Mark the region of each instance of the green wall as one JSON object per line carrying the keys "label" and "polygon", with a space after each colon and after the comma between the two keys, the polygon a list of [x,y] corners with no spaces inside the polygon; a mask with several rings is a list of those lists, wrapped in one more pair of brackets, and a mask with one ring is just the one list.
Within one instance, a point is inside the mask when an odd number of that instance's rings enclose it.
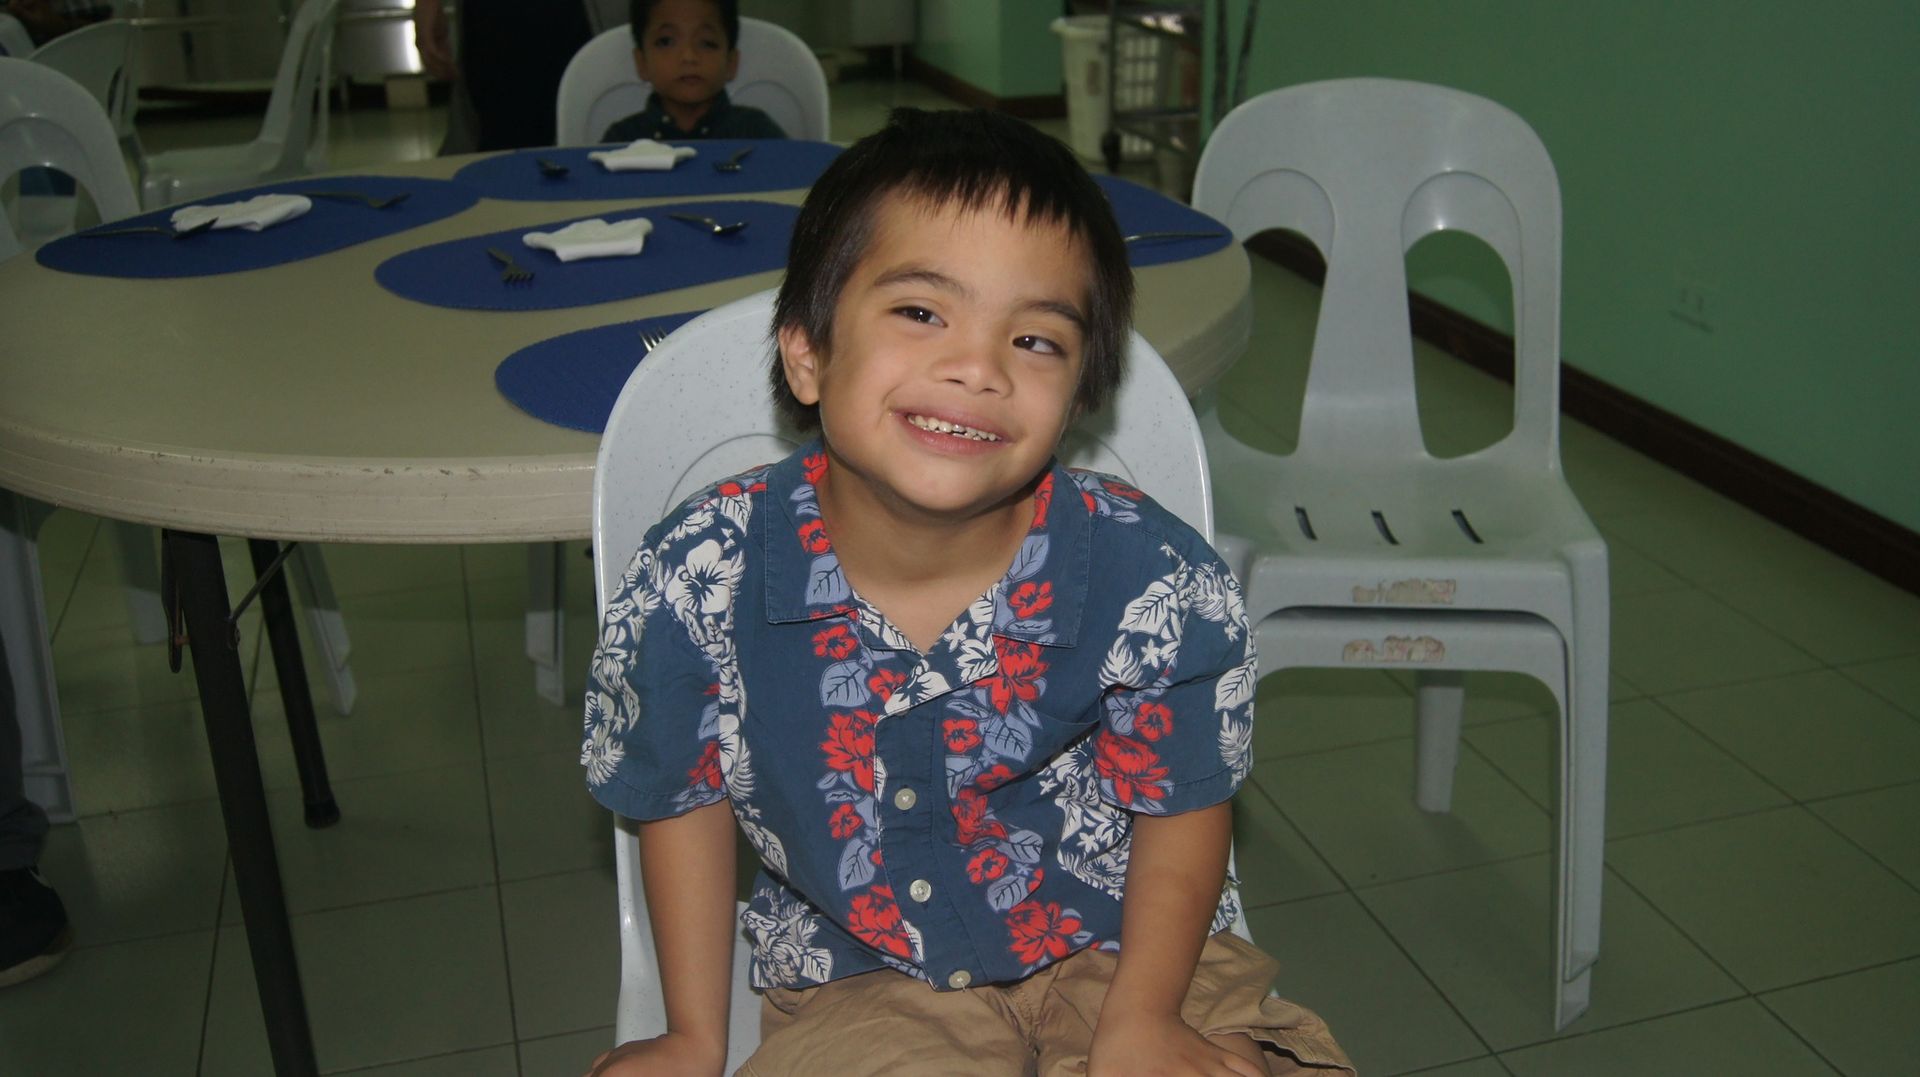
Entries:
{"label": "green wall", "polygon": [[917,0],[918,30],[914,53],[921,60],[995,96],[1001,98],[1059,94],[1062,88],[1061,42],[1047,27],[1059,11],[1058,5],[1037,0]]}
{"label": "green wall", "polygon": [[[1328,77],[1387,76],[1447,84],[1498,100],[1529,120],[1555,158],[1564,195],[1564,361],[1721,435],[1907,527],[1920,529],[1920,361],[1920,199],[1911,188],[1920,165],[1920,7],[1909,0],[1857,0],[1841,5],[1775,0],[1562,4],[1523,0],[1347,0],[1339,3],[1268,3],[1262,5],[1248,81],[1249,93]],[[1485,269],[1491,259],[1440,242],[1417,249],[1408,270],[1415,289],[1503,328],[1510,328],[1509,305]],[[1708,330],[1671,313],[1681,288],[1705,289]],[[1229,26],[1237,33],[1245,0],[1232,0]]]}

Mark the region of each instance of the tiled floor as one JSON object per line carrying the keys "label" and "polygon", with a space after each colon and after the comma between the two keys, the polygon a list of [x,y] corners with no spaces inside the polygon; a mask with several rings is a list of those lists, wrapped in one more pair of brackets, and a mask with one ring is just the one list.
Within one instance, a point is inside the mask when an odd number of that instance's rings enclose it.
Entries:
{"label": "tiled floor", "polygon": [[[1563,440],[1569,475],[1613,546],[1614,694],[1605,939],[1590,1012],[1564,1035],[1551,1030],[1548,949],[1553,736],[1544,689],[1510,677],[1474,677],[1453,812],[1426,816],[1412,805],[1411,685],[1387,674],[1292,672],[1262,682],[1255,777],[1238,799],[1239,855],[1256,938],[1283,961],[1281,991],[1321,1010],[1367,1074],[1911,1074],[1920,1050],[1920,634],[1920,603],[1595,433],[1570,425]],[[575,762],[576,709],[538,702],[521,651],[522,562],[517,548],[337,548],[327,551],[349,617],[362,695],[354,715],[321,719],[344,822],[330,831],[304,829],[269,663],[256,663],[256,720],[322,1067],[396,1077],[574,1074],[609,1041],[617,970],[607,821],[585,795]],[[263,1074],[269,1070],[190,678],[168,675],[159,649],[129,643],[108,529],[62,511],[41,538],[56,659],[82,822],[55,830],[43,866],[67,899],[82,946],[49,976],[0,994],[0,1074]],[[1284,272],[1257,262],[1255,343],[1227,381],[1228,425],[1254,444],[1290,444],[1316,292]],[[1446,357],[1423,350],[1417,362],[1430,443],[1456,453],[1495,435],[1509,390]],[[439,114],[353,113],[336,121],[340,165],[431,151]],[[880,122],[885,85],[837,87],[835,134],[848,138]],[[231,124],[157,126],[156,146],[239,137]],[[590,639],[586,563],[572,577],[572,640]]]}

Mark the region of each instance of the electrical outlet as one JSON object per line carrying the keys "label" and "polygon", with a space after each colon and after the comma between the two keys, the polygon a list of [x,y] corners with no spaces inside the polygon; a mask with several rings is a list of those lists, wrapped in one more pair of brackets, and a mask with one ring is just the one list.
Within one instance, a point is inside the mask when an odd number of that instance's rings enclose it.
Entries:
{"label": "electrical outlet", "polygon": [[1669,312],[1674,317],[1700,331],[1710,333],[1714,331],[1714,320],[1717,315],[1716,293],[1713,289],[1694,279],[1679,277],[1675,281]]}

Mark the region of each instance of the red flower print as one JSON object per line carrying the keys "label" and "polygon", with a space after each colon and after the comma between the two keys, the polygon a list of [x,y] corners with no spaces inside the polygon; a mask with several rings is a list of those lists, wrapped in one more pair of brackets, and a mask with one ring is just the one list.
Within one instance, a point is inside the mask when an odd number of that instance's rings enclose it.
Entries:
{"label": "red flower print", "polygon": [[717,741],[708,741],[705,745],[702,756],[693,768],[688,771],[688,778],[694,786],[704,785],[709,788],[716,789],[721,788],[723,779],[718,761],[719,745]]}
{"label": "red flower print", "polygon": [[1114,799],[1123,804],[1134,804],[1138,799],[1159,800],[1166,795],[1165,783],[1167,768],[1160,765],[1160,757],[1150,748],[1141,742],[1102,730],[1095,741],[1095,763],[1099,776],[1112,782]]}
{"label": "red flower print", "polygon": [[1107,491],[1121,498],[1137,502],[1145,496],[1143,492],[1133,487],[1115,480],[1105,480],[1101,483]]}
{"label": "red flower print", "polygon": [[1037,585],[1032,581],[1027,581],[1020,584],[1009,598],[1009,603],[1017,616],[1023,619],[1035,616],[1049,608],[1053,602],[1051,582],[1043,582]]}
{"label": "red flower print", "polygon": [[829,818],[830,833],[837,840],[843,840],[851,836],[864,826],[864,821],[852,804],[841,802]]}
{"label": "red flower print", "polygon": [[969,845],[983,838],[1005,838],[1007,833],[1004,825],[989,816],[989,808],[984,794],[972,788],[965,788],[959,791],[951,808],[956,824],[956,841],[962,845]]}
{"label": "red flower print", "polygon": [[911,945],[890,887],[881,885],[872,887],[865,893],[857,895],[852,899],[848,918],[850,930],[857,938],[871,946],[900,958],[910,958]]}
{"label": "red flower print", "polygon": [[1041,657],[1040,645],[996,637],[995,645],[998,655],[999,673],[982,679],[980,683],[989,689],[991,702],[999,712],[1005,713],[1014,698],[1029,702],[1037,698],[1040,692],[1039,678],[1048,670],[1048,665]]}
{"label": "red flower print", "polygon": [[803,460],[803,472],[806,483],[817,485],[826,473],[828,464],[827,455],[823,452],[808,454]]}
{"label": "red flower print", "polygon": [[1009,913],[1006,921],[1012,941],[1009,949],[1026,965],[1036,965],[1044,959],[1058,960],[1066,957],[1070,949],[1071,937],[1081,929],[1081,920],[1070,910],[1062,910],[1058,903],[1050,902],[1043,906],[1037,901],[1029,900],[1016,905]]}
{"label": "red flower print", "polygon": [[827,552],[830,548],[830,543],[825,532],[823,519],[813,518],[802,524],[797,531],[797,535],[802,545],[809,553],[820,554]]}
{"label": "red flower print", "polygon": [[1000,878],[1004,873],[1009,863],[1008,858],[993,847],[985,847],[973,855],[967,863],[967,870],[970,880],[977,884],[983,883]]}
{"label": "red flower print", "polygon": [[1086,508],[1091,513],[1097,511],[1097,504],[1095,499],[1091,493],[1086,491],[1082,490],[1081,495]]}
{"label": "red flower print", "polygon": [[1049,472],[1036,487],[1033,497],[1034,503],[1034,516],[1029,530],[1039,530],[1045,528],[1053,490],[1054,475]]}
{"label": "red flower print", "polygon": [[847,713],[835,713],[830,716],[829,736],[820,744],[826,755],[827,764],[832,770],[851,773],[857,786],[868,793],[874,791],[873,734],[874,715],[864,709]]}
{"label": "red flower print", "polygon": [[981,738],[977,731],[977,724],[974,720],[966,718],[950,718],[943,721],[943,734],[946,747],[949,752],[955,754],[964,754],[981,743]]}
{"label": "red flower print", "polygon": [[1004,785],[1016,776],[1015,772],[1005,764],[996,764],[992,767],[978,774],[973,781],[974,785],[983,792],[989,792]]}
{"label": "red flower print", "polygon": [[845,658],[857,648],[858,642],[845,623],[833,623],[813,635],[813,648],[816,656],[827,657],[837,660]]}
{"label": "red flower print", "polygon": [[892,669],[882,668],[870,676],[867,683],[870,691],[878,695],[883,702],[889,699],[895,690],[906,683],[906,676]]}
{"label": "red flower print", "polygon": [[1142,703],[1136,710],[1134,717],[1134,728],[1142,736],[1151,741],[1156,741],[1172,730],[1173,718],[1171,710],[1162,703],[1148,701]]}

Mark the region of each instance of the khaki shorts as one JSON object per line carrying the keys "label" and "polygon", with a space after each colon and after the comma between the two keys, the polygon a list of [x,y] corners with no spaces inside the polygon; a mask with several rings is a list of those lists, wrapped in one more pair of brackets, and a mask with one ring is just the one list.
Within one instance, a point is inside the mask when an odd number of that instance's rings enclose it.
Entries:
{"label": "khaki shorts", "polygon": [[[802,990],[772,989],[763,996],[761,1045],[739,1072],[747,1077],[881,1074],[1052,1077],[1083,1073],[1100,1007],[1118,961],[1117,955],[1088,950],[1056,963],[1018,983],[943,992],[896,970],[874,971]],[[1269,1068],[1273,1074],[1354,1070],[1322,1020],[1309,1010],[1266,994],[1279,965],[1241,938],[1223,932],[1208,939],[1182,1009],[1183,1020],[1205,1035],[1243,1033],[1266,1046]]]}

